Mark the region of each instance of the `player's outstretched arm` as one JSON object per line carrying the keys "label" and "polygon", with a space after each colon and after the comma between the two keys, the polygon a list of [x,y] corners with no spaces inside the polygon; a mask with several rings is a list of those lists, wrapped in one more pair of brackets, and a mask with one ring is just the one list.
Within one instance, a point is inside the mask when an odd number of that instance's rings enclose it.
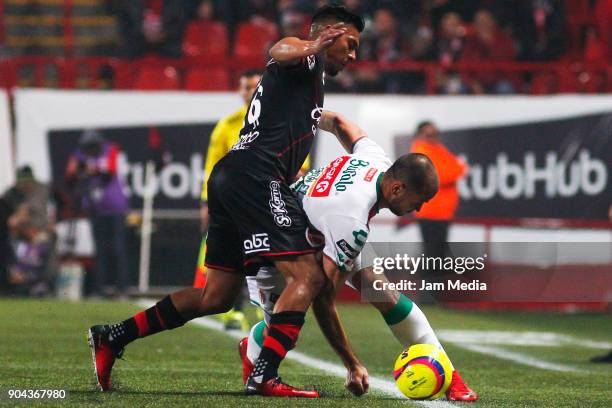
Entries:
{"label": "player's outstretched arm", "polygon": [[339,113],[325,110],[323,113],[319,124],[319,128],[328,132],[333,133],[344,148],[349,153],[353,153],[353,147],[357,141],[367,136],[366,132],[357,125]]}
{"label": "player's outstretched arm", "polygon": [[297,65],[303,58],[320,53],[332,44],[334,40],[343,34],[347,31],[346,27],[343,22],[338,24],[327,26],[321,31],[316,39],[312,40],[302,40],[296,37],[286,37],[277,42],[270,50],[270,55],[276,62],[282,66]]}
{"label": "player's outstretched arm", "polygon": [[338,288],[342,285],[344,276],[340,271],[335,263],[325,256],[323,258],[323,268],[328,278],[324,287],[319,294],[314,300],[313,305],[313,310],[318,323],[328,342],[341,359],[347,369],[347,378],[345,384],[346,388],[356,396],[360,396],[364,394],[368,391],[369,385],[368,374],[366,369],[356,356],[348,340],[335,305],[335,298]]}

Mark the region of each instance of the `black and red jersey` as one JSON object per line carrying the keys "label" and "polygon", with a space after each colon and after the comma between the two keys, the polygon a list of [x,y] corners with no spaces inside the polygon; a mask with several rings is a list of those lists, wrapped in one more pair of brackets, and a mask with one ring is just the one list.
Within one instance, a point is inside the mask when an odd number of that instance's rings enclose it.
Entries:
{"label": "black and red jersey", "polygon": [[322,113],[324,100],[323,87],[324,65],[321,56],[309,56],[295,66],[283,67],[273,60],[268,63],[262,78],[251,100],[238,141],[231,150],[236,151],[250,151],[257,154],[259,161],[263,159],[275,168],[275,173],[290,182],[294,179],[310,151]]}

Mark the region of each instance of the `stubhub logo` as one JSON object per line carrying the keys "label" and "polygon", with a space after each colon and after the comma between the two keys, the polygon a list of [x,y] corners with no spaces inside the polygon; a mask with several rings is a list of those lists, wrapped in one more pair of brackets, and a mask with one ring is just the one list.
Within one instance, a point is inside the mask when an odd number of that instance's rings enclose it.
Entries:
{"label": "stubhub logo", "polygon": [[[188,198],[199,199],[204,175],[203,165],[204,163],[202,154],[195,153],[191,155],[188,163],[177,161],[172,161],[165,165],[161,170],[157,172],[151,184],[154,196],[161,195],[174,200]],[[146,163],[138,162],[128,162],[124,154],[119,157],[119,173],[125,187],[127,196],[134,195],[140,197],[144,195],[146,187],[145,183]]]}
{"label": "stubhub logo", "polygon": [[525,153],[522,163],[509,161],[506,153],[499,153],[493,163],[485,166],[478,164],[470,164],[469,174],[458,183],[459,193],[463,199],[487,200],[497,196],[509,200],[523,198],[533,198],[538,191],[543,191],[546,198],[565,197],[571,197],[581,193],[590,196],[595,196],[603,192],[608,184],[608,172],[606,164],[601,160],[593,156],[589,150],[581,149],[572,161],[561,161],[556,152],[551,151],[546,153],[544,157],[543,165],[537,165],[536,153],[530,152]]}

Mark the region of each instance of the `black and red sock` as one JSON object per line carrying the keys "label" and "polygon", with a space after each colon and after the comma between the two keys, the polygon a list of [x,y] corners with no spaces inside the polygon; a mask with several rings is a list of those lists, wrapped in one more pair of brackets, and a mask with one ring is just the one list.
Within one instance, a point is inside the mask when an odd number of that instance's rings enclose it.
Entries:
{"label": "black and red sock", "polygon": [[121,349],[134,340],[154,334],[164,330],[170,330],[181,326],[185,324],[186,320],[180,316],[173,303],[169,295],[167,296],[152,307],[138,313],[132,317],[120,323],[116,324],[110,326],[110,330],[109,341],[112,348],[117,350]]}
{"label": "black and red sock", "polygon": [[264,382],[277,376],[279,366],[289,350],[293,349],[297,340],[300,330],[304,323],[305,313],[296,311],[286,311],[271,315],[268,333],[265,339],[258,359],[253,370],[252,377],[256,382]]}

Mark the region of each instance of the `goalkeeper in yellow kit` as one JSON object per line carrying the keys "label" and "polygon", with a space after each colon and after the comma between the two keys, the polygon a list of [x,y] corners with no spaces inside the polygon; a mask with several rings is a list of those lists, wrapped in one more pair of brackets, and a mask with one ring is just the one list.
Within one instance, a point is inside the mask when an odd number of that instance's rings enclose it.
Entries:
{"label": "goalkeeper in yellow kit", "polygon": [[[204,264],[206,249],[206,233],[208,226],[207,184],[210,175],[215,165],[231,148],[237,142],[247,111],[248,106],[255,90],[261,78],[261,72],[254,70],[250,70],[240,74],[239,93],[244,103],[241,109],[219,121],[212,132],[206,157],[201,196],[200,218],[203,237],[201,242],[194,282],[194,287],[204,287],[206,280],[206,268]],[[249,330],[250,326],[241,310],[246,296],[239,296],[232,310],[220,316],[226,329],[236,329],[240,328],[245,331]],[[299,177],[309,169],[309,158],[307,158],[300,172]]]}

